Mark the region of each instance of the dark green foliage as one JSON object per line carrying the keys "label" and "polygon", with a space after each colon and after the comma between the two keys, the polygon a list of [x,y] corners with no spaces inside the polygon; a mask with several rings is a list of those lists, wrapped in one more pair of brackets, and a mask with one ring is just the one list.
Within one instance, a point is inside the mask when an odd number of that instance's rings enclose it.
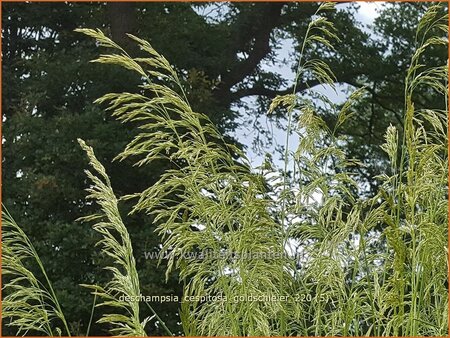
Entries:
{"label": "dark green foliage", "polygon": [[[87,162],[75,139],[81,138],[95,148],[97,156],[106,167],[116,193],[120,196],[141,191],[155,183],[170,165],[161,160],[145,168],[131,168],[132,161],[110,162],[137,133],[136,124],[121,125],[99,107],[92,104],[94,99],[110,92],[138,92],[139,77],[121,68],[95,65],[87,62],[98,56],[98,49],[92,41],[72,31],[78,27],[97,27],[109,33],[120,34],[121,28],[112,18],[113,5],[74,3],[57,4],[35,3],[2,3],[3,42],[3,193],[4,202],[35,246],[51,279],[73,334],[85,334],[91,313],[92,296],[77,284],[84,283],[104,284],[109,278],[101,268],[110,261],[92,248],[99,238],[90,227],[76,222],[76,218],[96,212],[96,207],[85,202],[83,190],[88,183],[83,172]],[[136,35],[149,41],[174,64],[193,110],[206,113],[222,134],[234,130],[237,113],[229,108],[241,104],[240,99],[249,95],[259,95],[257,112],[266,111],[269,103],[288,84],[280,76],[261,69],[261,60],[272,61],[280,37],[293,36],[300,46],[310,17],[318,7],[317,3],[269,4],[234,3],[221,22],[209,23],[192,9],[194,5],[201,9],[205,4],[173,3],[136,3],[122,9],[124,14],[131,13],[129,26]],[[318,56],[330,64],[339,82],[355,85],[367,85],[368,93],[356,103],[358,113],[340,132],[350,136],[345,152],[348,156],[362,159],[368,166],[357,171],[362,179],[371,177],[386,166],[386,155],[379,150],[387,125],[396,124],[402,137],[403,76],[409,63],[417,20],[425,10],[424,4],[394,4],[376,22],[376,29],[384,38],[382,43],[373,42],[355,26],[351,15],[341,12],[329,14],[342,41],[335,54],[318,47],[305,52],[307,58]],[[125,217],[125,223],[131,236],[143,294],[181,294],[181,286],[172,272],[168,284],[163,284],[165,266],[156,267],[156,261],[144,259],[143,252],[156,250],[160,242],[154,232],[156,226],[152,217],[139,214]],[[179,331],[178,304],[164,303],[153,306],[174,333]],[[438,46],[427,49],[423,62],[431,66],[441,64],[446,58],[446,47]],[[431,92],[421,92],[415,107],[442,108],[444,102]],[[90,335],[107,334],[107,327],[92,326]],[[330,128],[336,123],[334,116],[320,111]],[[238,52],[253,56],[253,62],[239,61]],[[157,335],[166,334],[160,326],[148,332]],[[131,202],[124,201],[123,216],[131,209]],[[128,44],[131,53],[140,54],[133,44]],[[4,326],[4,334],[15,335],[14,331]],[[124,36],[114,36],[115,40],[128,43]],[[153,314],[144,308],[143,317]],[[302,92],[306,85],[300,82],[298,87]],[[382,55],[386,49],[392,50],[392,54]],[[94,321],[100,317],[96,311]],[[377,190],[373,185],[370,194]]]}

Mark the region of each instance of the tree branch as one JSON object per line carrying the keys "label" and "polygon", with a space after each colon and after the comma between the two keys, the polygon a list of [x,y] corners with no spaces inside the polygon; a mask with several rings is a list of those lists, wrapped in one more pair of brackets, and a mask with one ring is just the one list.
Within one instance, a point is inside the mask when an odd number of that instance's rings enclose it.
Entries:
{"label": "tree branch", "polygon": [[[240,62],[232,69],[228,72],[222,75],[222,79],[218,89],[220,91],[228,90],[236,84],[243,80],[248,75],[252,73],[258,65],[261,60],[270,52],[270,38],[272,30],[279,24],[281,15],[282,7],[286,4],[277,2],[278,3],[271,3],[267,4],[264,13],[261,17],[265,19],[258,21],[259,26],[256,30],[256,33],[253,37],[254,42],[248,58]],[[243,34],[247,34],[244,31]]]}
{"label": "tree branch", "polygon": [[[280,90],[271,89],[258,85],[248,88],[243,88],[231,93],[231,101],[233,102],[238,100],[244,97],[255,95],[262,96],[269,98],[274,98],[279,95],[284,95],[293,93],[294,87],[292,86],[286,89]],[[321,83],[317,80],[314,80],[302,83],[299,83],[296,88],[296,93],[300,92],[313,87]]]}

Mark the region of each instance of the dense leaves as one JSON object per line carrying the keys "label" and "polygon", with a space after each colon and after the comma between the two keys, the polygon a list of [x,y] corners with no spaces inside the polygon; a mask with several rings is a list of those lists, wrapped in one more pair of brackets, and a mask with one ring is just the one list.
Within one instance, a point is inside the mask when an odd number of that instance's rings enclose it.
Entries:
{"label": "dense leaves", "polygon": [[[75,139],[79,137],[95,148],[98,157],[105,165],[117,195],[129,194],[141,191],[155,183],[170,165],[159,159],[146,168],[132,168],[130,160],[110,162],[138,132],[136,122],[123,126],[91,102],[109,92],[127,92],[139,94],[140,77],[120,68],[95,65],[87,62],[98,55],[98,46],[72,30],[78,27],[98,27],[110,34],[133,55],[143,55],[123,33],[131,32],[147,40],[171,62],[178,73],[188,100],[194,111],[204,112],[225,137],[220,143],[233,143],[229,136],[236,126],[237,107],[243,105],[242,98],[257,96],[256,115],[266,111],[272,98],[279,94],[291,93],[293,88],[279,75],[262,66],[275,62],[282,38],[293,37],[297,60],[310,17],[318,7],[318,3],[239,3],[225,4],[153,3],[69,3],[56,4],[36,3],[2,3],[3,150],[2,171],[4,202],[32,240],[52,281],[73,333],[82,334],[86,333],[93,299],[88,291],[77,286],[81,283],[105,284],[107,277],[101,267],[109,260],[92,248],[100,238],[87,226],[74,221],[81,216],[94,213],[97,207],[84,201],[83,190],[88,183],[83,173],[86,161]],[[410,62],[418,19],[427,7],[423,4],[400,3],[390,4],[375,22],[375,30],[381,37],[375,40],[358,27],[350,10],[331,12],[327,15],[337,28],[337,34],[341,41],[334,52],[325,46],[312,45],[304,51],[306,59],[318,58],[327,62],[336,74],[336,82],[356,86],[365,85],[368,93],[356,102],[357,114],[338,132],[349,136],[344,151],[350,157],[360,158],[367,166],[349,168],[360,175],[357,181],[371,184],[369,194],[376,192],[376,184],[370,178],[385,168],[387,157],[380,149],[386,128],[391,123],[396,125],[402,139],[403,75]],[[163,285],[164,267],[156,268],[156,261],[144,259],[144,251],[160,250],[160,241],[155,234],[153,216],[133,215],[125,218],[132,241],[143,294],[181,294],[181,285],[173,278]],[[156,310],[175,333],[179,330],[177,313],[178,303],[155,304]],[[443,108],[444,102],[433,92],[421,91],[415,99],[416,108]],[[446,58],[446,46],[430,46],[423,55],[423,62],[431,66],[440,65]],[[329,128],[334,128],[337,115],[318,110]],[[296,90],[303,92],[315,83],[313,78],[302,78]],[[105,334],[106,330],[97,326],[91,328],[90,334]],[[163,327],[154,325],[150,331],[155,334],[165,334]],[[131,202],[124,202],[124,212],[131,209]],[[255,124],[263,135],[267,130]],[[16,333],[4,327],[6,334]]]}

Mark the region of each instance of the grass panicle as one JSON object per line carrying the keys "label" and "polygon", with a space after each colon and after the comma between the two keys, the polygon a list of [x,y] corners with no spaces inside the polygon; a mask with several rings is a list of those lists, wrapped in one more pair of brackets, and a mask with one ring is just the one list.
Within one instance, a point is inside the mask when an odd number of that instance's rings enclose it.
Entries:
{"label": "grass panicle", "polygon": [[[180,270],[180,278],[185,281],[185,296],[201,296],[206,294],[230,300],[189,305],[187,318],[198,324],[194,331],[202,335],[269,335],[277,329],[273,323],[283,308],[280,302],[257,303],[244,301],[233,304],[229,301],[238,296],[255,295],[278,295],[285,291],[279,289],[280,265],[287,264],[281,257],[275,265],[270,255],[279,256],[282,241],[280,227],[270,216],[268,208],[272,200],[265,198],[265,189],[262,177],[250,171],[248,161],[240,151],[240,161],[233,159],[233,152],[238,152],[235,147],[226,143],[206,115],[193,112],[182,92],[178,93],[170,86],[174,81],[178,89],[182,87],[169,63],[145,42],[132,37],[148,54],[148,58],[132,59],[125,56],[112,62],[128,63],[127,68],[134,68],[140,75],[142,71],[134,63],[148,67],[146,74],[147,82],[141,87],[150,92],[150,97],[113,94],[104,97],[98,102],[109,102],[114,115],[124,121],[139,121],[141,131],[118,158],[137,157],[137,165],[143,165],[158,159],[167,159],[175,168],[165,172],[157,183],[133,197],[138,198],[133,212],[141,210],[153,215],[159,224],[157,230],[163,239],[163,250],[169,253],[167,274],[175,267]],[[208,257],[201,260],[185,258],[190,252],[208,252]],[[256,262],[245,257],[253,252],[269,257]],[[97,61],[109,63],[112,58],[104,56]],[[155,82],[149,78],[156,75]],[[230,317],[235,324],[230,326]]]}
{"label": "grass panicle", "polygon": [[[3,206],[2,215],[2,276],[6,276],[7,280],[1,289],[5,295],[2,301],[2,315],[5,325],[18,327],[18,334],[24,335],[37,332],[50,336],[70,335],[70,331],[54,290],[37,252],[28,237]],[[36,275],[28,266],[32,264],[38,265],[40,274]]]}
{"label": "grass panicle", "polygon": [[[367,94],[364,88],[356,89],[343,105],[338,106],[308,86],[317,83],[333,87],[336,79],[330,67],[320,59],[306,60],[307,49],[320,46],[331,50],[338,39],[333,24],[324,13],[335,8],[333,3],[323,2],[308,25],[299,57],[293,93],[274,98],[268,113],[281,109],[288,114],[283,168],[276,168],[268,155],[261,167],[253,168],[242,150],[228,143],[207,116],[191,108],[178,75],[170,63],[145,40],[128,35],[147,56],[134,58],[99,30],[77,29],[112,53],[102,55],[93,62],[123,67],[136,73],[143,81],[138,93],[109,93],[98,99],[119,121],[138,124],[139,132],[115,159],[133,159],[138,167],[164,160],[169,167],[154,184],[142,191],[120,198],[135,201],[131,213],[143,212],[151,216],[162,242],[162,257],[168,257],[166,276],[177,268],[183,287],[180,318],[184,334],[190,336],[290,336],[446,336],[448,332],[448,210],[448,100],[447,65],[429,67],[423,61],[424,52],[447,44],[447,16],[440,5],[431,4],[418,25],[415,50],[405,77],[404,122],[402,126],[388,126],[383,147],[389,161],[385,170],[373,178],[380,183],[375,196],[366,197],[354,169],[363,165],[359,159],[349,158],[346,153],[348,139],[339,131],[357,112],[355,104]],[[118,209],[119,199],[115,196],[105,169],[95,157],[93,149],[79,139],[94,171],[86,171],[91,183],[88,198],[98,203],[101,212],[83,219],[94,222],[93,229],[102,235],[98,245],[113,262],[107,269],[113,276],[105,286],[88,285],[94,292],[96,306],[108,306],[115,311],[102,316],[98,323],[108,324],[112,334],[122,336],[146,336],[145,325],[154,318],[172,335],[153,309],[153,316],[140,320],[140,287],[130,237]],[[50,335],[66,333],[54,325],[61,323],[68,334],[67,325],[43,267],[30,241],[8,214],[3,212],[3,272],[13,277],[5,285],[3,313],[24,334],[33,330]],[[441,98],[445,108],[428,107],[416,108],[417,94],[433,92]],[[25,260],[36,261],[45,279],[42,283],[25,265]],[[305,83],[312,96],[296,93],[299,82]],[[320,116],[323,109],[333,116],[332,123]]]}
{"label": "grass panicle", "polygon": [[82,218],[83,221],[96,221],[93,227],[103,238],[97,243],[101,248],[101,252],[113,259],[114,265],[104,268],[112,273],[112,278],[105,286],[91,285],[82,285],[93,290],[95,296],[103,301],[95,306],[106,306],[114,308],[120,313],[106,313],[97,322],[107,324],[111,327],[110,332],[115,335],[126,336],[147,336],[144,329],[147,322],[153,318],[149,317],[140,322],[139,302],[140,292],[138,275],[130,238],[118,209],[118,201],[112,189],[110,180],[102,164],[96,159],[93,149],[82,140],[78,140],[80,145],[86,153],[94,172],[86,170],[86,173],[92,184],[87,190],[89,198],[96,202],[101,207],[101,213],[96,214]]}

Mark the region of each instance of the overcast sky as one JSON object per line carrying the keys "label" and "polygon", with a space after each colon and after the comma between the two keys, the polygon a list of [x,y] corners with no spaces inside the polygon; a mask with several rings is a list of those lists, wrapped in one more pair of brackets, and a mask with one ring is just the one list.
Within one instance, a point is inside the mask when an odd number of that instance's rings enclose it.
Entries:
{"label": "overcast sky", "polygon": [[[247,146],[247,154],[254,166],[260,165],[264,157],[254,152],[252,148],[252,142],[256,136],[256,132],[251,123],[248,123],[248,117],[242,109],[243,118],[239,120],[240,124],[234,134],[241,143]],[[359,8],[355,14],[355,18],[364,25],[365,29],[368,33],[372,32],[370,26],[378,15],[378,11],[385,2],[358,2]],[[286,135],[284,131],[276,127],[275,124],[271,123],[267,117],[261,116],[258,121],[264,126],[270,130],[273,136],[274,145],[264,150],[273,155],[273,158],[276,163],[281,164],[278,154],[274,154],[276,145],[284,145]],[[336,103],[344,102],[346,95],[341,91],[346,88],[341,86],[337,88],[337,94],[329,88],[317,87],[315,89],[320,92],[327,95],[329,99]],[[286,79],[290,81],[294,80],[295,75],[292,71],[290,65],[282,65],[281,62],[279,66],[268,65],[264,65],[264,67],[281,74]],[[286,40],[282,43],[282,47],[279,51],[277,58],[280,60],[289,59],[289,53],[293,50],[292,41]],[[347,3],[345,4],[337,4],[337,9],[344,9],[352,5]],[[290,150],[295,151],[297,144],[291,141]],[[250,105],[254,102],[254,98],[247,98],[246,100]]]}

